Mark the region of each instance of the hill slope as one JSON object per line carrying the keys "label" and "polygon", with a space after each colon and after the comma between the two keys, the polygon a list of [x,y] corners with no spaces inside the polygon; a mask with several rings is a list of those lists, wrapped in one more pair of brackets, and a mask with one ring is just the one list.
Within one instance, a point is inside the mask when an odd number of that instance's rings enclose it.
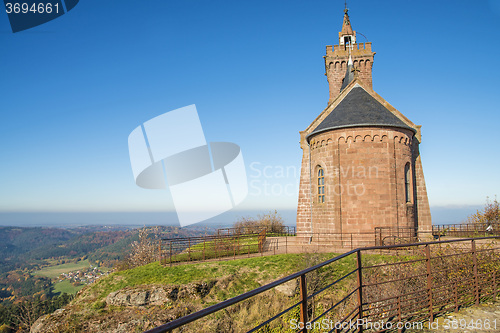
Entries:
{"label": "hill slope", "polygon": [[[32,328],[32,332],[59,332],[65,330],[78,332],[82,331],[89,332],[132,332],[146,330],[263,285],[300,269],[331,258],[333,254],[286,254],[280,255],[216,262],[211,262],[164,267],[159,262],[128,270],[114,273],[83,289],[65,309],[39,319]],[[267,292],[247,303],[245,311],[238,307],[232,307],[232,315],[222,320],[216,314],[196,324],[206,326],[205,330],[198,327],[193,331],[199,332],[212,331],[216,325],[220,331],[229,331],[258,323],[263,305],[271,312],[277,310],[296,296],[297,282],[292,280],[288,288]],[[317,280],[326,280],[343,275],[354,267],[354,260],[345,260],[318,273]]]}

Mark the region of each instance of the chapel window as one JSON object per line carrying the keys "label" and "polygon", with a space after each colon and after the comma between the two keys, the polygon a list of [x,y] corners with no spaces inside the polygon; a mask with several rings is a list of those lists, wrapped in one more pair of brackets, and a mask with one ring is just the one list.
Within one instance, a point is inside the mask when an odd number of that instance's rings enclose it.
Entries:
{"label": "chapel window", "polygon": [[411,190],[410,181],[411,177],[410,168],[410,163],[407,163],[405,166],[405,191],[406,201],[407,203],[411,202]]}
{"label": "chapel window", "polygon": [[324,172],[323,168],[319,167],[318,170],[317,175],[318,199],[318,203],[324,203],[325,201],[325,191]]}

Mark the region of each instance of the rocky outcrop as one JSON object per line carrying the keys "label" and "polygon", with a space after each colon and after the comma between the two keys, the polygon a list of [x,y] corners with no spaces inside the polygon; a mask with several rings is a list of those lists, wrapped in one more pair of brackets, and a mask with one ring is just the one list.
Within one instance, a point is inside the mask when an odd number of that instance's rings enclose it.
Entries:
{"label": "rocky outcrop", "polygon": [[[64,332],[113,333],[126,333],[147,330],[200,310],[211,304],[222,301],[227,295],[220,291],[231,290],[238,281],[234,274],[230,274],[205,282],[196,282],[180,285],[142,285],[124,288],[110,293],[104,298],[102,293],[93,291],[89,288],[80,291],[75,300],[62,309],[38,319],[31,328],[30,333],[60,333]],[[298,280],[294,279],[274,289],[280,299],[296,296],[298,288]],[[267,284],[268,280],[254,281],[260,285]],[[215,331],[224,332],[228,331],[222,327]],[[114,278],[113,282],[120,282],[119,276]],[[206,321],[210,322],[213,318],[207,317]],[[223,322],[229,325],[231,320]],[[265,304],[266,300],[259,300]],[[200,332],[206,332],[203,328]]]}
{"label": "rocky outcrop", "polygon": [[127,289],[123,289],[109,294],[106,298],[106,305],[123,306],[134,306],[138,307],[142,306],[155,305],[159,306],[175,302],[178,299],[199,299],[207,295],[215,284],[215,282],[202,282],[198,283],[192,283],[181,286],[144,286]]}
{"label": "rocky outcrop", "polygon": [[46,329],[52,327],[51,323],[60,321],[66,314],[66,310],[64,309],[59,309],[57,310],[51,314],[40,317],[39,319],[35,321],[30,330],[30,333],[43,333],[50,332],[50,330]]}
{"label": "rocky outcrop", "polygon": [[[80,321],[71,325],[78,325],[78,330],[88,332],[125,333],[132,332],[139,328],[143,330],[170,321],[198,310],[198,306],[193,305],[193,301],[201,299],[209,294],[214,287],[217,281],[203,282],[191,283],[179,286],[173,285],[145,285],[122,289],[111,293],[106,297],[105,302],[97,301],[94,305],[102,304],[93,308],[97,311],[92,320]],[[39,318],[31,328],[30,333],[41,333],[64,332],[66,323],[76,314],[81,313],[80,307],[71,305],[64,309],[60,309],[51,314]],[[146,313],[157,319],[151,322],[141,316]],[[122,308],[115,312],[106,310],[111,306]],[[99,309],[104,310],[99,314]]]}

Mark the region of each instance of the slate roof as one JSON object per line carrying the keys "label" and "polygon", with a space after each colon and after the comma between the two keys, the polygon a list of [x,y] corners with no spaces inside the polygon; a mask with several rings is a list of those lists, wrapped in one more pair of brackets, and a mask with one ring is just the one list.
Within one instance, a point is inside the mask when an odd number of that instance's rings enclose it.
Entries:
{"label": "slate roof", "polygon": [[417,132],[407,125],[378,101],[362,88],[358,86],[353,88],[335,108],[308,136],[308,138],[317,133],[329,130],[342,128],[355,127],[377,126],[386,127],[394,127],[408,129]]}

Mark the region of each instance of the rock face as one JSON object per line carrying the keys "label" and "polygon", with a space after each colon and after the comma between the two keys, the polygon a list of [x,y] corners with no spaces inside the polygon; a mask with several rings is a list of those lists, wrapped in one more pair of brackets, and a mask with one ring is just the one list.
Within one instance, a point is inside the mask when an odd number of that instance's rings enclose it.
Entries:
{"label": "rock face", "polygon": [[159,306],[174,302],[178,299],[198,299],[208,294],[214,285],[216,283],[199,282],[201,283],[193,283],[184,285],[180,287],[174,286],[157,286],[139,287],[131,289],[123,289],[109,294],[106,298],[106,305],[123,306],[134,306],[138,307],[142,306],[155,305]]}
{"label": "rock face", "polygon": [[59,309],[57,310],[51,314],[40,317],[33,325],[30,330],[30,333],[41,333],[50,332],[47,328],[51,328],[51,322],[55,322],[59,321],[63,318],[66,313],[65,314],[65,309]]}
{"label": "rock face", "polygon": [[[126,333],[135,331],[139,328],[145,330],[152,325],[157,326],[195,311],[199,309],[190,305],[193,300],[201,299],[210,293],[217,281],[185,284],[181,286],[169,285],[149,285],[123,289],[109,294],[105,300],[106,306],[112,306],[121,307],[120,314],[116,316],[112,314],[104,314],[82,324],[81,330],[87,332]],[[65,332],[64,323],[79,310],[67,306],[68,309],[60,309],[51,314],[39,318],[30,329],[30,333],[42,333]],[[153,314],[157,312],[157,321],[150,322],[136,315],[143,312]]]}
{"label": "rock face", "polygon": [[156,287],[151,290],[139,290],[135,289],[127,290],[120,290],[109,294],[106,298],[106,305],[123,306],[145,306],[150,304],[153,305],[162,305],[166,303],[174,301],[177,297],[177,289],[168,287],[164,288],[160,287]]}

